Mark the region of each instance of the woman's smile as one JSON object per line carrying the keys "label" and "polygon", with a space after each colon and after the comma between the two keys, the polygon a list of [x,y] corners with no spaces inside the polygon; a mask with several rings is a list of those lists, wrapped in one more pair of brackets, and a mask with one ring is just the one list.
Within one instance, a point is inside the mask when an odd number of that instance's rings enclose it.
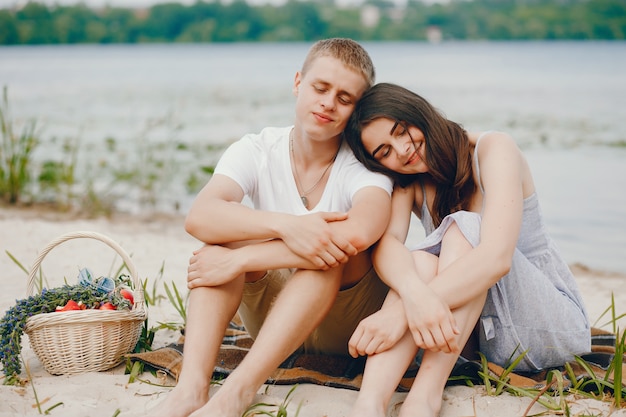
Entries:
{"label": "woman's smile", "polygon": [[422,132],[417,128],[413,126],[406,126],[405,124],[386,118],[381,118],[373,121],[363,128],[361,135],[361,139],[365,148],[369,154],[381,164],[389,169],[397,172],[409,174],[426,172],[427,170],[423,153],[424,137]]}
{"label": "woman's smile", "polygon": [[414,151],[410,156],[406,162],[405,165],[412,165],[419,161],[420,157],[417,151]]}

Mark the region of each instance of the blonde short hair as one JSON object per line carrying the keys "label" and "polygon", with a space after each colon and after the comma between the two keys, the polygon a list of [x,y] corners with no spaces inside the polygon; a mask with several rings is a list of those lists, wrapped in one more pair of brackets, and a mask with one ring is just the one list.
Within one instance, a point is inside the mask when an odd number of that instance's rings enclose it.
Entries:
{"label": "blonde short hair", "polygon": [[338,59],[345,65],[355,71],[362,74],[367,84],[367,88],[371,87],[375,82],[375,70],[371,58],[365,49],[360,44],[353,40],[344,38],[331,38],[318,41],[311,47],[304,61],[301,72],[305,74],[315,60],[320,57],[329,56]]}

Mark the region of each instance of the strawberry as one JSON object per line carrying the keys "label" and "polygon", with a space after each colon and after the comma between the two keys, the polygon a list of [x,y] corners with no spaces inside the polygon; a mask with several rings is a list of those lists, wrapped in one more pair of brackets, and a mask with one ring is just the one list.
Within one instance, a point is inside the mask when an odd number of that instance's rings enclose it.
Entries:
{"label": "strawberry", "polygon": [[131,290],[122,288],[120,291],[120,295],[129,301],[132,306],[134,303],[134,296],[132,291]]}
{"label": "strawberry", "polygon": [[81,306],[76,302],[74,300],[70,299],[66,304],[65,306],[61,308],[57,307],[56,311],[62,312],[65,311],[81,310]]}

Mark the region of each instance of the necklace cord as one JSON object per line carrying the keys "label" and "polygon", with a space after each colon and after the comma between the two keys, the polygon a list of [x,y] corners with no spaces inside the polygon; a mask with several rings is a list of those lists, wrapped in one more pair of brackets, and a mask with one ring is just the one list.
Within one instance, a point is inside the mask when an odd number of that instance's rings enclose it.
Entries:
{"label": "necklace cord", "polygon": [[[304,206],[308,209],[308,202],[307,195],[314,191],[318,186],[321,182],[330,168],[333,164],[338,154],[339,149],[328,165],[324,170],[318,180],[308,190],[300,192],[300,198]],[[293,131],[291,131],[289,139],[290,151],[293,162],[293,167],[295,176],[296,184],[299,189],[303,189],[300,181],[295,158],[295,154],[293,144]]]}

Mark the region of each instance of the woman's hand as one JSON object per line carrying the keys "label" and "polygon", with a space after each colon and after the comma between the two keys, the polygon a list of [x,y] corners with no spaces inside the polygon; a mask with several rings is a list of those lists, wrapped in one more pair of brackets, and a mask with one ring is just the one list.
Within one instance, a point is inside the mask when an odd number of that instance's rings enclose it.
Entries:
{"label": "woman's hand", "polygon": [[218,245],[206,245],[200,249],[195,251],[190,259],[188,269],[188,274],[187,278],[188,288],[219,286],[231,281],[243,273],[237,261],[238,258],[234,255],[235,250],[226,248]]}
{"label": "woman's hand", "polygon": [[350,356],[355,357],[369,355],[380,353],[392,347],[400,340],[407,330],[407,322],[402,303],[399,299],[398,301],[388,306],[384,306],[377,312],[367,317],[360,322],[350,339],[348,345]]}
{"label": "woman's hand", "polygon": [[418,292],[411,292],[403,297],[403,302],[409,329],[417,346],[424,349],[434,351],[440,351],[446,353],[459,353],[462,347],[460,346],[458,337],[459,333],[454,317],[448,306],[433,292],[425,286],[421,286]]}
{"label": "woman's hand", "polygon": [[356,248],[346,239],[333,232],[328,223],[347,219],[347,213],[325,212],[321,212],[300,216],[291,216],[291,220],[283,223],[279,233],[284,243],[295,253],[312,263],[317,268],[325,270],[347,262],[349,258],[357,253]]}

